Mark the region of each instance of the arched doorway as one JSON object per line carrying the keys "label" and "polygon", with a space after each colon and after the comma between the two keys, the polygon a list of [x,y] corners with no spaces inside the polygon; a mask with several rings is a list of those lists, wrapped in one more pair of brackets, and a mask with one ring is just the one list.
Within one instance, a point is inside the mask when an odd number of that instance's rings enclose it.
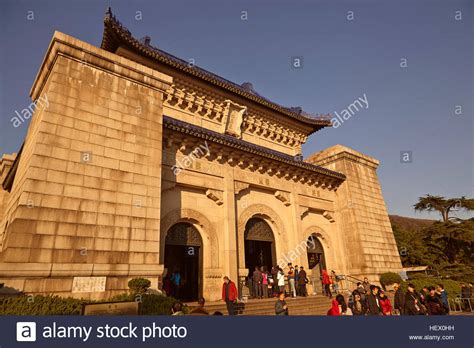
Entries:
{"label": "arched doorway", "polygon": [[165,242],[164,265],[167,270],[166,281],[167,283],[174,273],[178,273],[180,279],[179,286],[174,286],[171,281],[171,295],[183,301],[196,301],[202,293],[201,289],[202,259],[202,240],[199,232],[191,223],[181,222],[172,226],[169,230],[166,236]]}
{"label": "arched doorway", "polygon": [[313,288],[313,292],[317,292],[322,293],[323,291],[321,282],[319,281],[322,274],[322,270],[326,268],[326,264],[323,246],[322,245],[317,235],[313,233],[308,238],[307,243],[307,247],[308,269],[312,270],[311,275]]}
{"label": "arched doorway", "polygon": [[255,217],[248,220],[245,227],[244,239],[245,255],[245,266],[249,271],[249,275],[251,275],[255,269],[256,266],[261,267],[266,267],[269,271],[275,264],[276,257],[275,246],[275,242],[273,232],[267,222],[260,218],[255,218]]}

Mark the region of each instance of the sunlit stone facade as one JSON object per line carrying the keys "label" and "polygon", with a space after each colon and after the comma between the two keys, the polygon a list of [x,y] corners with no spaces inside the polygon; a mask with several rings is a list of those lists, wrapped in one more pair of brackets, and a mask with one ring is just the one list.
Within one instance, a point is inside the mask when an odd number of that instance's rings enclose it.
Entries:
{"label": "sunlit stone facade", "polygon": [[[0,166],[3,189],[0,193],[0,279],[7,286],[30,293],[55,293],[80,297],[103,298],[125,290],[129,279],[140,276],[150,279],[154,288],[160,287],[165,276],[178,269],[185,279],[183,295],[186,300],[202,295],[210,300],[219,299],[222,276],[241,281],[253,266],[285,265],[289,260],[306,268],[311,278],[318,280],[321,267],[357,277],[367,276],[375,281],[381,272],[401,270],[401,265],[376,172],[377,160],[341,145],[317,153],[304,160],[300,158],[302,145],[312,133],[331,125],[327,118],[310,116],[296,108],[285,108],[262,97],[249,84],[237,85],[170,55],[150,45],[149,39],[137,40],[108,12],[101,49],[59,32],[55,33],[31,90],[32,101],[47,95],[48,105],[38,105],[31,120],[26,138],[18,155],[3,155]],[[316,237],[313,245],[306,243],[311,236]]]}

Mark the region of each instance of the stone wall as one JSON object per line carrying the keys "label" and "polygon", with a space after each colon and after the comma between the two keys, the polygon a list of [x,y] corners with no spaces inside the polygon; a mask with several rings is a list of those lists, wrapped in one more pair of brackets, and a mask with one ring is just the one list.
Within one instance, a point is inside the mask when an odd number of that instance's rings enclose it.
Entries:
{"label": "stone wall", "polygon": [[76,296],[106,296],[113,292],[125,289],[129,277],[145,276],[152,280],[153,287],[157,287],[162,271],[158,264],[161,208],[162,108],[163,91],[172,83],[173,78],[63,34],[56,31],[31,91],[33,102],[40,98],[47,99],[47,104],[38,108],[32,118],[10,196],[5,218],[8,222],[3,249],[0,253],[0,281],[28,292],[71,292],[74,277],[106,277],[105,290],[100,293],[80,293]]}
{"label": "stone wall", "polygon": [[375,159],[341,145],[337,145],[310,156],[307,161],[345,174],[347,179],[337,191],[336,206],[336,221],[338,221],[339,234],[344,242],[342,246],[348,274],[361,278],[367,276],[373,281],[378,281],[381,273],[390,271],[395,272],[401,271],[402,267],[396,243],[393,234],[381,189],[376,172],[379,162]]}

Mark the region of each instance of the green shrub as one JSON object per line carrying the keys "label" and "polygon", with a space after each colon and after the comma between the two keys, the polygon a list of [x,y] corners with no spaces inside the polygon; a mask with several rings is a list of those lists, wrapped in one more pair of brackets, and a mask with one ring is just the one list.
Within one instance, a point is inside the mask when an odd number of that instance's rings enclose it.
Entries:
{"label": "green shrub", "polygon": [[447,292],[449,298],[455,298],[461,291],[461,287],[459,282],[453,280],[447,279],[443,279],[430,277],[412,279],[405,282],[401,283],[401,289],[406,292],[408,283],[412,283],[415,287],[416,291],[421,292],[423,287],[437,286],[437,284],[442,284]]}
{"label": "green shrub", "polygon": [[151,281],[145,278],[133,278],[128,282],[128,286],[132,294],[142,294],[146,293],[146,292],[151,285]]}
{"label": "green shrub", "polygon": [[[163,295],[149,294],[121,294],[112,298],[111,301],[136,301],[140,302],[140,315],[170,315],[173,303],[177,301],[175,298],[169,297]],[[188,307],[185,306],[182,311],[187,314]]]}
{"label": "green shrub", "polygon": [[384,287],[396,283],[400,283],[402,280],[399,274],[391,272],[387,272],[380,275],[380,282]]}
{"label": "green shrub", "polygon": [[76,299],[70,297],[66,298],[58,296],[49,295],[45,296],[41,295],[32,296],[22,295],[20,296],[12,296],[0,298],[0,315],[80,315],[82,310],[82,305],[86,303],[90,303],[94,301],[82,299]]}

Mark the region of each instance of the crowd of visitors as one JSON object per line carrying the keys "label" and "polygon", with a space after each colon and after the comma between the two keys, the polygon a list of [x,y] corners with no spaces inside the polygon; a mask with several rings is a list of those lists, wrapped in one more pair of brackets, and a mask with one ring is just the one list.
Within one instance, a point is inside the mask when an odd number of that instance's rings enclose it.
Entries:
{"label": "crowd of visitors", "polygon": [[[365,316],[420,315],[445,315],[449,314],[448,294],[443,285],[439,284],[435,287],[424,287],[418,292],[412,283],[408,283],[406,292],[402,288],[398,282],[393,285],[394,294],[393,303],[379,286],[371,284],[365,277],[363,282],[359,282],[349,297],[347,302],[343,294],[337,293],[340,288],[332,286],[337,295],[331,302],[331,307],[326,314],[332,316],[344,315]],[[286,276],[281,268],[275,267],[269,272],[264,268],[256,267],[251,276],[252,296],[258,299],[276,296],[275,309],[275,315],[289,315],[289,306],[285,300],[288,297],[307,296],[306,285],[308,281],[304,267],[290,266]],[[236,315],[235,307],[238,297],[238,292],[236,284],[226,275],[223,279],[222,292],[222,299],[226,304],[228,315]],[[330,275],[323,269],[321,280],[323,287],[323,292],[332,299],[332,294],[330,286],[337,282],[336,274],[332,271]],[[471,284],[467,285],[462,284],[460,301],[464,306],[466,302],[469,306],[473,293]],[[191,311],[189,315],[211,315],[205,308],[205,299],[201,297],[198,301],[198,306]],[[183,315],[183,306],[181,302],[176,302],[172,307],[172,315]],[[212,315],[223,315],[223,313],[216,311]],[[284,284],[288,285],[287,290]]]}
{"label": "crowd of visitors", "polygon": [[253,273],[248,277],[247,282],[251,297],[259,299],[265,298],[278,297],[281,292],[287,294],[293,298],[300,296],[306,297],[308,295],[306,287],[309,281],[303,266],[293,265],[289,262],[288,267],[288,271],[285,273],[279,266],[275,266],[269,271],[266,266],[260,267],[255,267]]}
{"label": "crowd of visitors", "polygon": [[437,287],[424,287],[421,292],[416,291],[415,286],[411,283],[408,284],[406,292],[402,290],[399,283],[394,284],[394,302],[393,307],[390,299],[386,295],[384,291],[378,286],[370,284],[366,278],[363,283],[358,283],[356,289],[352,292],[347,305],[344,296],[339,294],[332,302],[332,305],[327,314],[330,315],[368,315],[375,316],[406,315],[444,315],[449,314],[448,298],[447,293],[442,284],[438,284]]}

